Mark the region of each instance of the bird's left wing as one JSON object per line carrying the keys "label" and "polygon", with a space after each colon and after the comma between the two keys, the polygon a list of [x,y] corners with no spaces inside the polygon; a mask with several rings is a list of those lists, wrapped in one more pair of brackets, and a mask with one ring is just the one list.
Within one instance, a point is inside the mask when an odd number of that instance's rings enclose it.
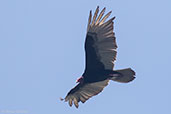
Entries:
{"label": "bird's left wing", "polygon": [[89,20],[88,18],[87,34],[85,43],[86,59],[86,70],[100,70],[104,69],[113,70],[114,62],[115,59],[116,61],[116,55],[117,51],[116,50],[117,46],[113,30],[113,19],[114,21],[115,17],[112,18],[107,21],[104,21],[110,16],[111,12],[111,11],[104,16],[105,8],[101,11],[99,15],[98,16],[99,8],[98,6],[94,14],[93,18],[92,19],[92,14],[90,10]]}
{"label": "bird's left wing", "polygon": [[80,83],[77,85],[72,89],[68,92],[67,96],[63,99],[60,100],[65,100],[65,102],[68,102],[71,107],[74,102],[75,107],[77,107],[78,109],[79,104],[77,104],[81,101],[83,103],[87,101],[87,100],[93,96],[94,96],[101,92],[104,88],[104,87],[108,85],[109,80],[105,80],[103,81],[92,83],[83,83],[85,84]]}

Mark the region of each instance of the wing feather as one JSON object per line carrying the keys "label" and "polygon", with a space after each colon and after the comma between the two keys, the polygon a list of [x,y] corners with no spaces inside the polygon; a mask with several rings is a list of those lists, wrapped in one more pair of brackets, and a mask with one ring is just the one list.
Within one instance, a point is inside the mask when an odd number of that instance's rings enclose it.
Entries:
{"label": "wing feather", "polygon": [[98,14],[99,10],[99,6],[97,6],[96,10],[93,17],[92,25],[94,25],[96,20],[96,18]]}
{"label": "wing feather", "polygon": [[92,16],[92,11],[90,11],[89,18],[88,20],[87,31],[90,29],[90,25]]}
{"label": "wing feather", "polygon": [[103,8],[103,9],[100,13],[99,17],[98,17],[96,22],[95,25],[99,24],[99,22],[104,13],[106,8]]}
{"label": "wing feather", "polygon": [[70,91],[65,98],[65,102],[68,102],[70,107],[71,106],[72,106],[74,102],[75,107],[78,108],[79,104],[77,104],[81,101],[83,103],[84,103],[90,98],[93,96],[94,96],[100,93],[104,88],[104,87],[108,85],[109,80],[105,80],[103,81],[92,83],[82,84],[80,83],[72,89]]}
{"label": "wing feather", "polygon": [[112,12],[111,10],[110,12],[105,15],[99,24],[99,25],[103,24],[105,20],[109,17]]}

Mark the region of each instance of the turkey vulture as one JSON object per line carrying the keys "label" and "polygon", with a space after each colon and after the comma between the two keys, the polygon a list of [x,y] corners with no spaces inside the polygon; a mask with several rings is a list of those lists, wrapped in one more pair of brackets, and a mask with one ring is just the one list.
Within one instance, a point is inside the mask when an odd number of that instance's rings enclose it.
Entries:
{"label": "turkey vulture", "polygon": [[119,70],[113,70],[114,64],[115,59],[116,61],[116,56],[117,50],[116,52],[117,47],[115,37],[115,35],[113,31],[113,21],[115,17],[112,18],[107,21],[104,21],[110,16],[111,12],[111,11],[104,16],[105,8],[101,11],[99,15],[98,14],[99,10],[99,6],[98,6],[92,19],[92,12],[90,11],[88,22],[87,31],[85,42],[85,49],[86,61],[85,70],[81,77],[77,80],[78,84],[72,89],[68,92],[67,96],[63,99],[61,97],[61,100],[65,100],[64,101],[69,103],[70,107],[74,103],[75,107],[78,108],[78,104],[81,100],[82,103],[86,102],[89,98],[98,94],[104,89],[104,87],[108,85],[109,80],[117,81],[118,82],[127,83],[131,81],[135,78],[135,72],[130,68],[123,69]]}

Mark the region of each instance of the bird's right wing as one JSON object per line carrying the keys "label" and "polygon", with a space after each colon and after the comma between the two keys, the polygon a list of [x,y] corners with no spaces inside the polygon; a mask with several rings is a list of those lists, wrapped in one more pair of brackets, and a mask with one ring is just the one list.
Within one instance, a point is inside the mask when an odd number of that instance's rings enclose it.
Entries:
{"label": "bird's right wing", "polygon": [[103,81],[92,83],[88,83],[84,84],[80,83],[68,92],[67,97],[66,95],[65,99],[61,99],[61,100],[65,100],[65,102],[69,101],[68,102],[71,107],[74,102],[74,105],[78,108],[79,105],[77,104],[81,101],[83,103],[87,101],[87,100],[93,96],[94,96],[101,92],[104,88],[104,87],[108,85],[109,80],[105,80]]}

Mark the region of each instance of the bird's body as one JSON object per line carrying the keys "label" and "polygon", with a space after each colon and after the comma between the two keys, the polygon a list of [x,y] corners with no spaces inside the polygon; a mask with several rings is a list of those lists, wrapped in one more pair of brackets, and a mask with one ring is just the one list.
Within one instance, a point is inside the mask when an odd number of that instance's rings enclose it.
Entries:
{"label": "bird's body", "polygon": [[[83,77],[83,81],[87,83],[90,83],[102,81],[108,79],[109,79],[115,76],[116,78],[117,76],[117,78],[122,76],[123,75],[118,72],[110,70],[108,70],[102,69],[104,70],[100,70],[90,71],[84,72],[84,73],[82,77]],[[93,77],[90,77],[91,76]]]}
{"label": "bird's body", "polygon": [[130,68],[128,68],[120,70],[113,70],[114,64],[115,59],[116,61],[116,56],[117,50],[116,52],[117,47],[115,38],[113,30],[113,21],[115,17],[112,18],[106,22],[104,21],[110,16],[111,12],[108,13],[103,17],[105,11],[105,7],[100,13],[98,17],[99,8],[98,6],[91,21],[92,17],[91,10],[90,12],[87,29],[87,33],[85,42],[85,46],[86,64],[84,73],[83,73],[81,78],[78,79],[78,83],[74,88],[70,90],[64,100],[69,102],[70,107],[73,103],[78,109],[78,102],[82,102],[83,103],[91,97],[96,95],[101,92],[104,88],[104,87],[108,85],[109,80],[117,81],[118,82],[127,83],[133,80],[135,77],[134,78],[135,72]]}

